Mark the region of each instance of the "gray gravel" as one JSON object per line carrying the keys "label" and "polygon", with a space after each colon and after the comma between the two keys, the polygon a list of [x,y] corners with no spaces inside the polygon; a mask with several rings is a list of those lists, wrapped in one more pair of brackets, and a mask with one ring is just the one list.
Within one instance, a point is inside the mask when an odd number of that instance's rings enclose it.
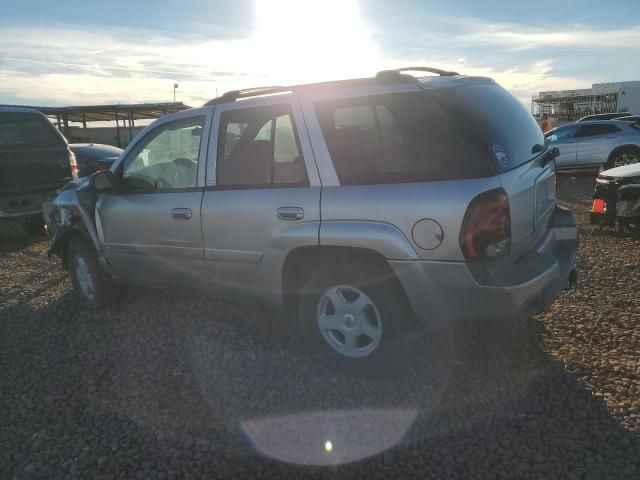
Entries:
{"label": "gray gravel", "polygon": [[640,478],[640,250],[638,241],[588,227],[585,211],[594,177],[561,177],[560,196],[578,211],[581,230],[580,290],[563,294],[548,313],[526,321],[464,325],[425,344],[402,374],[382,380],[348,378],[314,364],[282,320],[257,307],[181,293],[131,289],[122,304],[97,314],[83,309],[74,300],[68,278],[55,259],[47,260],[45,239],[30,239],[5,228],[0,247],[0,478],[178,479],[197,478],[388,478],[479,479],[491,478],[604,479]]}

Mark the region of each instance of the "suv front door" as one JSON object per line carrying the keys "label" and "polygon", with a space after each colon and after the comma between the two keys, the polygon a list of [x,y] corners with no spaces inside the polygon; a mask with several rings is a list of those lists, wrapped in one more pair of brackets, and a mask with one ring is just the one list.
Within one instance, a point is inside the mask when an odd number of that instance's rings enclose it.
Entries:
{"label": "suv front door", "polygon": [[216,107],[212,130],[212,138],[217,138],[217,143],[211,142],[207,167],[207,183],[202,204],[203,237],[207,271],[202,273],[218,287],[240,290],[265,300],[279,303],[282,299],[281,292],[283,264],[289,252],[298,247],[318,244],[320,217],[320,183],[307,134],[297,102],[292,94],[252,99]]}
{"label": "suv front door", "polygon": [[578,129],[577,125],[573,124],[559,127],[545,134],[546,142],[553,146],[558,147],[560,154],[555,160],[558,168],[565,168],[575,166],[576,162],[578,147],[577,133]]}
{"label": "suv front door", "polygon": [[96,205],[98,233],[104,246],[105,255],[115,271],[129,283],[168,285],[182,284],[191,278],[194,264],[203,260],[200,208],[203,192],[204,167],[199,160],[205,156],[207,135],[207,116],[205,111],[189,111],[172,117],[146,133],[124,157],[114,171],[121,179],[122,187],[115,192],[101,195]]}

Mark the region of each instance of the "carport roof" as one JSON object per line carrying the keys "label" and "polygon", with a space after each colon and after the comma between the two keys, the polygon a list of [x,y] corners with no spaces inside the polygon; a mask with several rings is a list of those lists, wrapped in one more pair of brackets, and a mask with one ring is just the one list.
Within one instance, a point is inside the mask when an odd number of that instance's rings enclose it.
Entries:
{"label": "carport roof", "polygon": [[49,117],[59,117],[64,121],[65,115],[68,122],[86,122],[109,121],[129,119],[130,114],[134,120],[153,119],[158,118],[169,113],[185,110],[191,107],[181,102],[163,103],[125,104],[58,107],[22,106],[22,108],[29,108],[37,110]]}

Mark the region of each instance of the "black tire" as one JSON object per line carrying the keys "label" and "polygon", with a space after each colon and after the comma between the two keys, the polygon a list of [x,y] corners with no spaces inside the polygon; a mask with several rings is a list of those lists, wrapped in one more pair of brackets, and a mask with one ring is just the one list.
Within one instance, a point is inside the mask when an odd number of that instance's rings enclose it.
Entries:
{"label": "black tire", "polygon": [[[117,301],[121,294],[121,288],[105,280],[103,271],[99,265],[95,249],[86,241],[76,236],[69,243],[67,257],[67,265],[75,291],[77,296],[85,306],[96,310],[101,309]],[[89,296],[84,288],[80,284],[77,272],[76,261],[78,256],[85,264],[91,279],[93,295]]]}
{"label": "black tire", "polygon": [[[613,153],[609,158],[605,165],[605,170],[607,170],[615,167],[617,163],[627,162],[623,164],[631,164],[640,162],[640,149],[628,147],[627,148],[623,148]],[[628,159],[622,160],[626,156],[630,156],[635,158],[635,162]]]}
{"label": "black tire", "polygon": [[[342,258],[331,262],[315,263],[306,279],[299,299],[298,318],[301,325],[302,333],[314,356],[326,365],[349,374],[368,377],[378,377],[387,375],[399,369],[413,350],[419,334],[419,330],[413,312],[397,279],[388,266],[368,258],[358,261]],[[343,355],[333,348],[323,335],[316,319],[321,296],[333,286],[353,286],[368,296],[379,313],[382,335],[376,348],[365,356],[356,358]]]}
{"label": "black tire", "polygon": [[25,231],[25,232],[31,236],[41,236],[45,234],[44,219],[42,215],[35,215],[25,219],[22,223],[22,227]]}

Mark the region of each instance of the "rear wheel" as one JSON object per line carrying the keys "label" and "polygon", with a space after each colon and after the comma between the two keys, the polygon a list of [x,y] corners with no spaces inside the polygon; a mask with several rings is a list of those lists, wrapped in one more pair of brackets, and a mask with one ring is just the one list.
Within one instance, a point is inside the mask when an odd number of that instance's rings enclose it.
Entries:
{"label": "rear wheel", "polygon": [[396,278],[388,269],[367,261],[337,261],[332,265],[315,264],[314,271],[308,277],[300,297],[299,314],[304,336],[318,359],[327,365],[349,373],[372,377],[381,376],[400,367],[415,345],[418,333],[413,313]]}
{"label": "rear wheel", "polygon": [[42,215],[36,215],[29,217],[23,221],[22,226],[26,233],[32,236],[39,236],[44,235],[45,231],[44,224],[44,219]]}
{"label": "rear wheel", "polygon": [[631,148],[625,148],[616,152],[611,156],[606,164],[606,169],[609,169],[621,166],[637,163],[640,161],[640,150]]}
{"label": "rear wheel", "polygon": [[103,272],[98,263],[97,256],[94,249],[85,241],[79,238],[73,238],[69,243],[67,259],[72,282],[78,296],[85,305],[94,309],[100,309],[116,301],[120,294],[120,288],[106,281],[103,276]]}

